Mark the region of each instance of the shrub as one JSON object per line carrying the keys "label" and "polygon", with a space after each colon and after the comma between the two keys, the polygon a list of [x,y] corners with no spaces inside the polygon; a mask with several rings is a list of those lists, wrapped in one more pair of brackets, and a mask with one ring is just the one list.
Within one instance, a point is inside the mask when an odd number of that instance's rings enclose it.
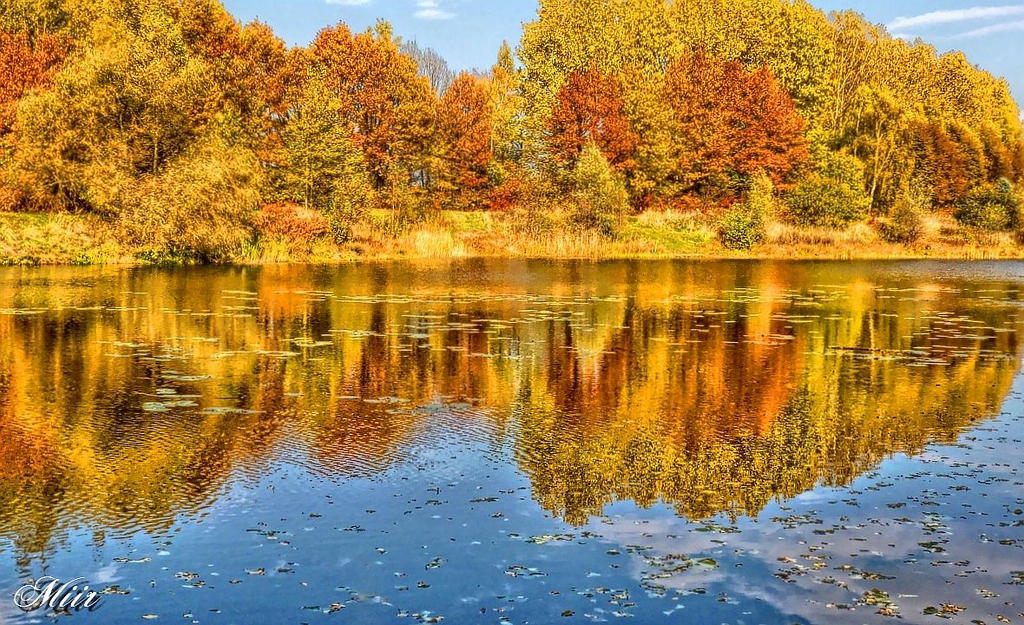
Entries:
{"label": "shrub", "polygon": [[149,177],[126,197],[118,221],[128,237],[151,251],[167,252],[176,257],[194,257],[205,261],[222,257],[237,249],[251,234],[249,226],[259,204],[262,173],[259,162],[252,152],[236,145],[232,146],[221,137],[214,135],[201,140],[188,153],[172,162],[164,173]]}
{"label": "shrub", "polygon": [[836,227],[843,227],[864,217],[868,209],[870,202],[860,187],[853,187],[839,179],[812,173],[787,194],[788,207],[793,218],[798,224],[805,225]]}
{"label": "shrub", "polygon": [[498,211],[505,212],[514,210],[522,204],[528,192],[527,184],[523,176],[517,174],[510,176],[504,178],[502,182],[494,187],[491,191],[488,200],[488,208],[493,211]]}
{"label": "shrub", "polygon": [[527,173],[523,175],[522,194],[508,212],[505,221],[513,232],[524,238],[540,238],[566,228],[566,222],[573,215],[567,215],[561,210],[552,210],[552,198],[557,196],[554,182],[550,177],[534,173]]}
{"label": "shrub", "polygon": [[2,160],[0,160],[0,212],[13,212],[19,208],[23,202],[24,194],[18,189],[5,183],[3,179],[4,173]]}
{"label": "shrub", "polygon": [[572,221],[585,228],[598,230],[606,235],[612,236],[617,232],[628,208],[628,197],[624,184],[598,148],[591,143],[586,146],[580,156],[573,174],[573,202]]}
{"label": "shrub", "polygon": [[859,158],[845,152],[838,152],[829,150],[822,154],[818,167],[818,171],[822,176],[839,182],[847,186],[851,189],[860,189],[864,187],[865,181],[865,167]]}
{"label": "shrub", "polygon": [[374,229],[391,238],[397,238],[403,235],[416,225],[425,222],[430,215],[432,209],[429,203],[430,199],[423,189],[392,181],[377,194],[378,200],[384,211],[376,216],[374,220]]}
{"label": "shrub", "polygon": [[253,220],[253,224],[258,234],[263,238],[280,238],[297,245],[310,246],[315,240],[325,237],[331,232],[327,219],[319,213],[291,203],[272,203],[262,207]]}
{"label": "shrub", "polygon": [[911,243],[917,240],[922,236],[924,228],[923,212],[906,199],[900,199],[891,209],[887,220],[880,225],[880,234],[883,240],[892,243]]}
{"label": "shrub", "polygon": [[775,191],[773,183],[770,177],[763,173],[758,173],[752,179],[746,193],[745,200],[748,209],[756,213],[766,220],[770,218],[775,211]]}
{"label": "shrub", "polygon": [[366,205],[371,192],[363,177],[357,177],[339,183],[330,199],[324,212],[331,237],[338,243],[344,243],[351,239],[353,226],[367,215]]}
{"label": "shrub", "polygon": [[719,238],[723,246],[732,250],[748,250],[765,240],[765,229],[763,219],[758,215],[750,213],[743,204],[738,204],[726,212],[719,224]]}
{"label": "shrub", "polygon": [[918,240],[924,232],[924,217],[931,203],[931,199],[923,193],[912,189],[902,194],[890,210],[886,220],[880,225],[880,235],[886,241],[892,243],[911,243]]}
{"label": "shrub", "polygon": [[964,198],[957,202],[954,216],[957,221],[966,226],[995,231],[1007,230],[1017,227],[1020,222],[1021,198],[1007,179],[1003,178],[994,184],[980,185],[969,192]]}
{"label": "shrub", "polygon": [[770,178],[762,173],[753,178],[744,201],[730,208],[719,222],[718,235],[723,247],[734,250],[748,250],[765,240],[765,221],[774,209],[774,189]]}

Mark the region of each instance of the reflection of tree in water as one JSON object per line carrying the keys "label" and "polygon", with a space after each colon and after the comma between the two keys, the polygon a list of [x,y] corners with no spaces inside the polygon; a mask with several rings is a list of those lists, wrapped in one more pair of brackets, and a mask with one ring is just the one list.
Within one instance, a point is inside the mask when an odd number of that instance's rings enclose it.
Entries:
{"label": "reflection of tree in water", "polygon": [[[761,359],[741,355],[745,347],[690,351],[671,363],[663,377],[650,376],[651,359],[658,359],[658,348],[645,343],[633,351],[621,336],[602,357],[616,363],[603,363],[580,391],[580,382],[524,385],[515,399],[514,412],[522,423],[516,458],[533,483],[534,496],[543,507],[571,522],[581,525],[612,501],[627,499],[645,507],[660,500],[673,504],[681,515],[700,519],[718,513],[755,515],[771,500],[791,498],[819,484],[844,485],[896,452],[919,452],[928,441],[951,441],[972,422],[996,414],[1016,372],[1018,348],[1014,333],[999,334],[986,341],[953,350],[949,366],[926,364],[926,354],[897,349],[909,328],[898,324],[866,333],[874,346],[850,354],[830,350],[808,355],[813,334],[806,331]],[[630,358],[638,359],[623,369],[645,372],[625,382],[617,370]],[[577,411],[566,411],[562,392],[579,398]],[[623,335],[636,334],[637,324],[629,324]]]}
{"label": "reflection of tree in water", "polygon": [[[765,432],[735,434],[726,439],[712,435],[703,443],[691,446],[678,445],[673,431],[648,425],[624,435],[615,429],[592,434],[566,433],[558,417],[540,408],[523,409],[524,437],[521,442],[520,463],[531,478],[535,498],[550,511],[572,523],[582,524],[613,500],[632,500],[644,507],[661,500],[673,504],[681,515],[700,519],[719,513],[755,515],[772,500],[791,498],[821,483],[843,486],[884,457],[900,451],[917,452],[933,436],[944,440],[981,416],[992,415],[999,403],[980,406],[956,396],[947,396],[953,406],[923,415],[914,423],[900,423],[901,417],[861,420],[824,411],[810,390],[801,390],[785,405]],[[995,381],[1006,391],[1014,371],[1006,366]]]}
{"label": "reflection of tree in water", "polygon": [[[0,286],[0,300],[46,309],[39,315],[0,315],[0,531],[26,559],[46,554],[74,527],[121,533],[168,531],[181,516],[200,513],[235,479],[256,479],[284,459],[333,478],[369,476],[414,459],[416,447],[449,435],[498,446],[507,435],[542,507],[580,524],[617,498],[648,505],[663,499],[688,516],[755,513],[773,498],[794,496],[820,482],[844,484],[894,451],[918,451],[928,440],[950,440],[974,419],[994,414],[1017,368],[1016,310],[999,303],[1016,297],[1015,287],[995,285],[987,303],[935,289],[901,298],[843,277],[841,287],[787,291],[777,284],[815,284],[805,268],[722,266],[713,272],[668,264],[661,269],[603,266],[599,283],[589,265],[569,265],[476,285],[461,270],[434,276],[438,291],[407,295],[417,273],[377,266],[344,272],[204,270],[203,280],[187,280],[175,272],[118,273],[85,286],[76,281]],[[144,410],[146,403],[185,401],[165,412]],[[72,308],[100,301],[106,308],[87,312]]]}
{"label": "reflection of tree in water", "polygon": [[214,500],[231,473],[261,472],[276,454],[287,413],[280,403],[280,363],[256,367],[255,377],[235,390],[248,396],[252,411],[217,414],[140,414],[137,403],[129,409],[122,401],[137,392],[140,380],[125,371],[119,385],[103,376],[96,380],[68,377],[65,383],[85,386],[84,403],[73,417],[62,417],[11,399],[10,389],[0,385],[0,404],[7,406],[0,418],[0,534],[11,538],[20,554],[46,554],[53,550],[71,528],[108,528],[122,534],[142,529],[157,534],[169,530],[179,514],[195,514]]}

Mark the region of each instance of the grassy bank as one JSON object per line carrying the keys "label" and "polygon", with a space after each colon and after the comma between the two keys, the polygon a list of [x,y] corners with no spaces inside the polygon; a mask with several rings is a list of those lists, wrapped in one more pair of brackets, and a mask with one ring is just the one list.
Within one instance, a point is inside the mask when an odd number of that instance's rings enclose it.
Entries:
{"label": "grassy bank", "polygon": [[73,264],[138,263],[132,252],[120,244],[112,230],[99,218],[89,215],[0,213],[0,265]]}
{"label": "grassy bank", "polygon": [[[355,226],[351,242],[340,246],[324,240],[299,243],[281,238],[252,239],[224,261],[242,264],[302,263],[333,263],[410,258],[506,257],[567,259],[658,258],[771,258],[790,259],[921,258],[979,259],[1024,258],[1024,249],[1011,233],[995,233],[964,227],[950,217],[936,214],[926,219],[923,236],[914,244],[902,245],[885,242],[872,222],[858,222],[844,229],[801,227],[779,222],[768,223],[765,242],[746,252],[726,250],[718,240],[714,224],[691,214],[652,212],[628,218],[617,238],[607,238],[593,231],[578,231],[553,222],[548,228],[522,228],[513,216],[476,212],[443,212],[430,220],[408,227],[390,237],[379,225],[388,215],[376,212],[367,222]],[[175,257],[123,245],[114,229],[96,216],[0,213],[0,265],[73,264],[144,264],[176,261]]]}

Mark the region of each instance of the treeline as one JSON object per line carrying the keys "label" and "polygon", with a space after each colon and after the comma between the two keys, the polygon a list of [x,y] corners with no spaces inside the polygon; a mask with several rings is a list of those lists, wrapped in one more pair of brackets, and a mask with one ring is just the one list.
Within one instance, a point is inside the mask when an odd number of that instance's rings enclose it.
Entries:
{"label": "treeline", "polygon": [[289,48],[263,23],[240,24],[215,0],[4,0],[0,17],[0,210],[89,212],[106,216],[128,240],[143,248],[209,258],[227,255],[255,237],[328,238],[344,243],[360,221],[392,233],[443,209],[500,211],[525,229],[563,226],[615,234],[629,213],[672,208],[713,218],[725,247],[748,248],[763,240],[765,220],[782,219],[805,225],[840,227],[868,217],[894,242],[919,237],[927,211],[950,211],[967,227],[1006,231],[1019,227],[1024,156],[1020,115],[1006,83],[972,66],[961,53],[939,55],[928,45],[897,40],[851,11],[827,16],[800,0],[541,0],[536,21],[526,25],[517,54],[504,44],[490,71],[454,75],[437,53],[400,40],[385,22],[355,34],[342,24],[324,29],[307,48]]}

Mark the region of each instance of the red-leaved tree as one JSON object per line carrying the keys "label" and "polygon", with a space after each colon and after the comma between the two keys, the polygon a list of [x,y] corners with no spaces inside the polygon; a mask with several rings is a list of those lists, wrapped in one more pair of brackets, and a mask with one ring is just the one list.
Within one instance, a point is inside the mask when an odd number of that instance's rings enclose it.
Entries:
{"label": "red-leaved tree", "polygon": [[48,83],[70,50],[69,42],[63,37],[46,34],[39,35],[32,39],[26,33],[10,33],[0,30],[0,135],[9,131],[15,119],[17,104],[21,97],[31,89],[43,87]]}
{"label": "red-leaved tree", "polygon": [[344,23],[321,31],[310,49],[312,59],[326,70],[328,82],[340,97],[343,116],[350,125],[354,142],[363,150],[374,187],[380,188],[389,182],[398,182],[418,173],[422,174],[426,150],[433,132],[435,98],[427,78],[419,76],[416,63],[412,58],[401,53],[387,24],[381,22],[376,30],[353,35]]}
{"label": "red-leaved tree", "polygon": [[441,168],[439,175],[444,188],[452,199],[453,208],[476,208],[490,184],[487,169],[493,155],[491,142],[493,125],[493,119],[487,86],[482,80],[467,73],[461,73],[451,84],[440,99],[437,110],[437,136],[440,144]]}
{"label": "red-leaved tree", "polygon": [[730,180],[737,176],[748,177],[760,171],[766,172],[776,186],[784,186],[793,170],[809,156],[803,132],[805,124],[790,95],[767,68],[750,72],[737,62],[722,61],[700,53],[683,55],[668,67],[664,92],[665,102],[672,110],[674,143],[673,181],[681,191],[720,192],[728,189]]}
{"label": "red-leaved tree", "polygon": [[556,160],[564,165],[574,165],[587,143],[592,141],[601,151],[612,167],[619,171],[627,171],[636,166],[633,157],[638,138],[625,115],[621,86],[615,75],[606,75],[592,65],[586,72],[573,73],[557,95],[557,102],[548,123],[550,145]]}

